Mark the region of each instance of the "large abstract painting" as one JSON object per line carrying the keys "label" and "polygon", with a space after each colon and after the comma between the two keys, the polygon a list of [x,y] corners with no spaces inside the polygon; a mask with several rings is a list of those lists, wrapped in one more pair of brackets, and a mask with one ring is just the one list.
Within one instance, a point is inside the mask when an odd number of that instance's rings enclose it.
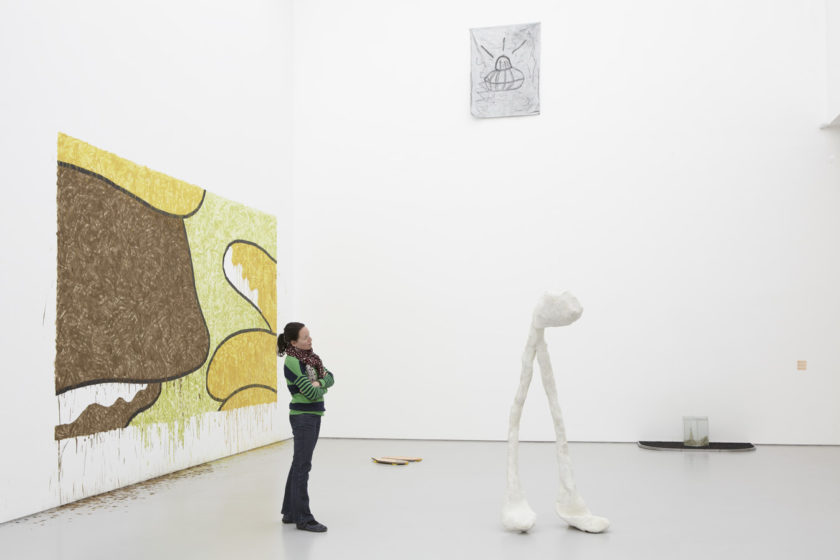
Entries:
{"label": "large abstract painting", "polygon": [[216,196],[198,187],[131,162],[61,133],[58,140],[57,205],[57,296],[55,386],[60,414],[54,437],[59,440],[152,423],[175,424],[190,416],[276,402],[276,218]]}
{"label": "large abstract painting", "polygon": [[533,115],[540,113],[539,86],[540,60],[540,23],[525,24],[471,29],[471,115],[480,118]]}

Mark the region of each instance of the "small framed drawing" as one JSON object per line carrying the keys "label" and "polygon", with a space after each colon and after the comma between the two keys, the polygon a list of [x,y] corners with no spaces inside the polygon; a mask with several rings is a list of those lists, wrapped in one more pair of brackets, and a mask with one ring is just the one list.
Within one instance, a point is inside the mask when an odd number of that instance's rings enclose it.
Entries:
{"label": "small framed drawing", "polygon": [[471,114],[479,118],[536,115],[540,113],[539,88],[540,54],[540,23],[524,24],[471,29]]}

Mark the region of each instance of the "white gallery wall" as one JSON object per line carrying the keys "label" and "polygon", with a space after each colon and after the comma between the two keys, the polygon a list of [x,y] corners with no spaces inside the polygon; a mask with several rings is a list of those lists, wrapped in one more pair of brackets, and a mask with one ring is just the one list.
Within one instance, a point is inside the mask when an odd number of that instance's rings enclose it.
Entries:
{"label": "white gallery wall", "polygon": [[[579,323],[547,333],[571,440],[679,439],[682,415],[709,415],[712,440],[840,445],[840,264],[840,131],[820,128],[831,108],[832,13],[825,0],[647,1],[398,2],[336,0],[124,3],[39,1],[0,3],[2,188],[2,376],[7,397],[0,411],[4,449],[0,456],[0,521],[289,436],[285,399],[262,420],[188,426],[190,444],[151,447],[120,431],[60,447],[52,437],[58,414],[54,389],[56,240],[56,138],[59,131],[227,198],[278,215],[278,321],[302,320],[311,326],[317,350],[337,376],[328,398],[323,436],[504,440],[532,306],[545,289],[570,288],[586,307]],[[541,116],[476,121],[469,113],[469,27],[542,22]],[[523,418],[523,439],[553,440],[547,405],[537,376]]]}
{"label": "white gallery wall", "polygon": [[[280,238],[291,236],[291,90],[292,2],[153,2],[131,3],[100,1],[65,2],[41,0],[0,3],[0,74],[2,78],[0,121],[2,147],[0,225],[6,243],[2,255],[2,379],[6,397],[0,412],[3,447],[0,459],[0,522],[89,495],[289,437],[285,398],[268,414],[250,407],[229,413],[242,421],[223,421],[224,414],[187,424],[179,438],[164,425],[154,442],[141,442],[129,429],[56,442],[53,435],[58,416],[53,365],[55,350],[56,206],[56,141],[60,131],[126,158],[235,201],[277,215]],[[278,282],[280,317],[289,314],[291,267],[281,258]]]}
{"label": "white gallery wall", "polygon": [[[709,415],[712,441],[840,445],[840,132],[823,129],[827,79],[826,6],[824,0],[674,2],[666,0],[419,2],[308,0],[295,3],[294,163],[297,319],[310,325],[317,350],[336,374],[322,436],[504,440],[531,311],[542,290],[566,287],[578,295],[586,310],[579,323],[547,334],[570,440],[680,439],[682,415]],[[542,22],[541,116],[477,121],[469,113],[469,27]],[[553,439],[547,404],[536,376],[523,418],[523,439]],[[807,360],[807,371],[797,371],[797,360]]]}
{"label": "white gallery wall", "polygon": [[826,8],[826,27],[827,47],[826,51],[827,65],[827,91],[826,116],[825,123],[840,128],[840,0],[825,0]]}

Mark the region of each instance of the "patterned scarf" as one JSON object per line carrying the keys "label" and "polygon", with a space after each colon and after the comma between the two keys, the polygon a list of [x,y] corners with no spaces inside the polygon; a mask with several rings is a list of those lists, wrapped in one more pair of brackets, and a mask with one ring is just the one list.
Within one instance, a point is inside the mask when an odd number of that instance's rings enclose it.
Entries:
{"label": "patterned scarf", "polygon": [[[290,356],[297,358],[301,363],[306,365],[306,372],[310,379],[311,382],[317,380],[312,378],[317,376],[317,379],[322,379],[325,375],[326,371],[319,356],[311,349],[307,350],[300,349],[288,344],[285,349],[285,353]],[[311,376],[309,370],[311,369],[313,370]]]}

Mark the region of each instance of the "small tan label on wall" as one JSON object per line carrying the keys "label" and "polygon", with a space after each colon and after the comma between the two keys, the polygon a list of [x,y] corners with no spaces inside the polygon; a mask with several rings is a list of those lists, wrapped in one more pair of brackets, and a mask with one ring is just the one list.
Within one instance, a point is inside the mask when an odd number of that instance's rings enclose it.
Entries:
{"label": "small tan label on wall", "polygon": [[797,370],[802,371],[808,370],[807,369],[807,360],[798,360],[797,363]]}

